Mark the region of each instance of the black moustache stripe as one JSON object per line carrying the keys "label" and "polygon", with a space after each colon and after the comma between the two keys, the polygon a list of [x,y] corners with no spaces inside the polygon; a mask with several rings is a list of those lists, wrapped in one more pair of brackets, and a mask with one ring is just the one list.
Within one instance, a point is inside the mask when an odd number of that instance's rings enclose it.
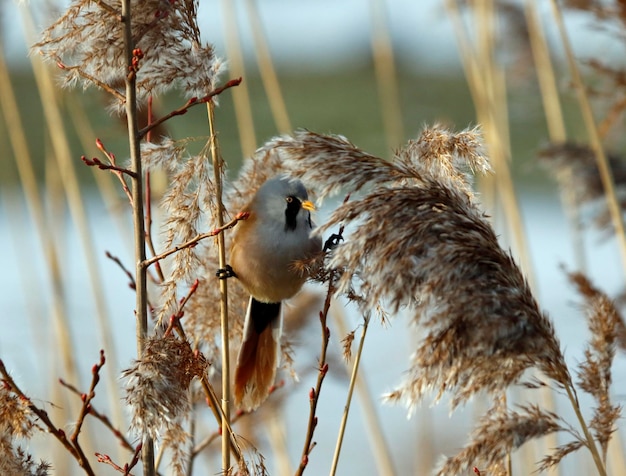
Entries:
{"label": "black moustache stripe", "polygon": [[297,226],[297,216],[301,208],[301,201],[294,197],[290,197],[291,201],[287,201],[287,206],[285,210],[285,231],[294,231]]}

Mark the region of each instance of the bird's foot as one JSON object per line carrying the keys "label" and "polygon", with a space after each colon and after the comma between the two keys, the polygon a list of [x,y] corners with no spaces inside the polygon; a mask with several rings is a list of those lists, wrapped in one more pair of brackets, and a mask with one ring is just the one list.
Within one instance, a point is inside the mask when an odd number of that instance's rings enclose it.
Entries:
{"label": "bird's foot", "polygon": [[326,241],[324,245],[323,250],[324,252],[329,251],[335,248],[340,242],[344,240],[343,236],[340,234],[332,234]]}
{"label": "bird's foot", "polygon": [[236,277],[236,275],[234,271],[230,265],[226,265],[225,268],[221,268],[217,270],[216,275],[219,279],[227,279],[232,277]]}

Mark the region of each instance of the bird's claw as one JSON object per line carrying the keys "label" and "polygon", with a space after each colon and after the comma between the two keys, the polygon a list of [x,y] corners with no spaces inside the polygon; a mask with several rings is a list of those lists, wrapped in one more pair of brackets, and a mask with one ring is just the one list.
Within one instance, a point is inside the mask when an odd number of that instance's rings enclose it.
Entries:
{"label": "bird's claw", "polygon": [[324,245],[323,250],[325,252],[334,249],[340,242],[344,240],[343,236],[340,234],[332,234],[326,241]]}
{"label": "bird's claw", "polygon": [[227,279],[232,277],[236,277],[236,275],[234,271],[230,265],[226,265],[225,268],[221,268],[217,270],[216,275],[219,279]]}

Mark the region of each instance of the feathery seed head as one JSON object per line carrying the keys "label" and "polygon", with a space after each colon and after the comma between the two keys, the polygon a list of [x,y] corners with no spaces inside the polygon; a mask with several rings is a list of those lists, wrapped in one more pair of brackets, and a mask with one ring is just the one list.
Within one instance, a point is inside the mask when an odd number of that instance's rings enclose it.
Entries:
{"label": "feathery seed head", "polygon": [[184,342],[172,337],[156,337],[147,338],[144,355],[133,367],[123,372],[123,377],[126,381],[126,401],[132,411],[131,427],[156,439],[162,428],[169,429],[188,414],[190,407],[188,393],[192,378],[204,376],[209,364],[201,354],[194,352],[188,342]]}
{"label": "feathery seed head", "polygon": [[[133,69],[137,76],[138,99],[141,104],[150,94],[156,94],[170,89],[176,85],[183,89],[187,97],[201,97],[213,90],[219,73],[223,68],[223,62],[216,57],[212,46],[201,44],[200,33],[197,23],[197,0],[184,0],[173,2],[159,0],[135,1],[131,2],[132,32],[135,48]],[[44,31],[41,41],[34,46],[48,60],[61,65],[66,78],[66,85],[72,86],[79,82],[85,87],[94,85],[116,91],[118,96],[112,106],[119,112],[123,112],[124,79],[128,73],[124,45],[124,24],[121,18],[121,2],[117,0],[104,3],[87,0],[74,0],[63,16]]]}
{"label": "feathery seed head", "polygon": [[551,323],[540,311],[524,278],[511,256],[500,247],[495,234],[476,200],[467,173],[472,170],[485,173],[491,170],[477,129],[454,133],[439,126],[427,128],[389,161],[366,154],[341,137],[325,136],[305,131],[270,141],[265,147],[280,156],[286,169],[323,195],[334,193],[343,188],[349,193],[360,189],[362,197],[342,204],[316,232],[321,233],[346,224],[346,240],[333,248],[328,266],[342,271],[337,291],[359,297],[358,304],[363,312],[375,311],[382,302],[395,311],[407,306],[414,317],[414,322],[427,332],[415,353],[407,381],[389,396],[392,400],[403,399],[410,406],[416,403],[427,389],[453,393],[453,406],[461,403],[480,390],[498,391],[518,380],[525,369],[535,365],[562,385],[570,379]]}
{"label": "feathery seed head", "polygon": [[[611,227],[611,218],[607,207],[604,189],[593,150],[589,146],[567,142],[563,143],[550,144],[539,151],[538,156],[540,163],[559,180],[564,183],[574,191],[578,206],[589,205],[595,205],[598,207],[592,210],[594,222],[598,228],[603,229]],[[612,154],[607,154],[614,181],[619,202],[622,209],[626,209],[626,163],[623,158]]]}

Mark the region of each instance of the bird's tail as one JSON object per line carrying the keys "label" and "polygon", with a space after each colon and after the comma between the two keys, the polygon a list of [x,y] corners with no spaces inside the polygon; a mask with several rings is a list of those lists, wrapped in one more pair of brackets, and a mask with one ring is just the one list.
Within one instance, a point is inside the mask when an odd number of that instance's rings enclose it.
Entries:
{"label": "bird's tail", "polygon": [[262,303],[251,297],[249,303],[244,324],[243,339],[238,355],[234,381],[234,393],[235,405],[239,408],[249,411],[256,409],[267,397],[274,382],[279,361],[279,345],[282,326],[282,314],[281,303]]}

